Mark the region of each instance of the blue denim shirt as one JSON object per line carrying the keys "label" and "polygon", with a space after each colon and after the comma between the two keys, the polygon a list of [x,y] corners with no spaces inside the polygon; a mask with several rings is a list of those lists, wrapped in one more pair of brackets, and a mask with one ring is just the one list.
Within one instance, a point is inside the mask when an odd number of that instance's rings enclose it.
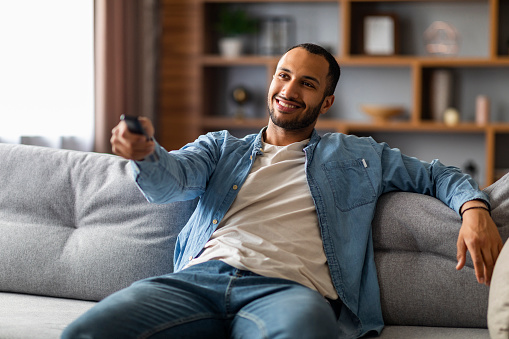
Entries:
{"label": "blue denim shirt", "polygon": [[[307,179],[317,213],[325,252],[334,286],[344,304],[338,324],[343,337],[352,338],[359,337],[372,330],[380,332],[383,326],[379,289],[375,265],[371,225],[378,197],[384,193],[392,191],[405,191],[416,192],[436,197],[457,212],[464,202],[475,199],[489,200],[487,195],[480,191],[474,181],[454,167],[446,167],[437,160],[429,163],[404,155],[397,149],[390,149],[386,143],[377,143],[371,138],[361,138],[337,133],[327,134],[321,137],[314,131],[308,144],[305,148]],[[261,152],[263,131],[239,139],[224,131],[210,133],[178,150],[167,153],[163,148],[156,148],[158,161],[133,162],[136,182],[150,202],[165,203],[200,198],[197,208],[179,235],[176,245],[174,258],[175,270],[180,270],[193,258],[198,256],[229,208],[249,173],[254,160]]]}

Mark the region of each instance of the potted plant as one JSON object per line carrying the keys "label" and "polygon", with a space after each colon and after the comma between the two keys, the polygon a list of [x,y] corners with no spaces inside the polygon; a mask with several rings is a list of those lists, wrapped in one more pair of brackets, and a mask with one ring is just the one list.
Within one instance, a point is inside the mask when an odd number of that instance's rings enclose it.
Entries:
{"label": "potted plant", "polygon": [[256,20],[248,16],[247,12],[241,9],[234,9],[224,6],[219,15],[219,19],[217,23],[216,28],[221,37],[219,40],[219,48],[220,52],[223,56],[232,57],[239,56],[243,50],[244,38],[249,34],[256,32],[257,25]]}

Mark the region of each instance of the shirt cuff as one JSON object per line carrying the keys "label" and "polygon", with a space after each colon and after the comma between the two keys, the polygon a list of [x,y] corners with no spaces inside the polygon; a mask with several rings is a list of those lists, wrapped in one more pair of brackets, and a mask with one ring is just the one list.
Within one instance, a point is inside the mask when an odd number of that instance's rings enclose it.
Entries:
{"label": "shirt cuff", "polygon": [[158,164],[161,156],[162,152],[166,152],[158,143],[158,142],[154,140],[155,144],[155,149],[153,153],[152,153],[144,159],[140,161],[134,160],[130,160],[132,170],[136,181],[142,171],[146,172],[150,172],[153,167]]}

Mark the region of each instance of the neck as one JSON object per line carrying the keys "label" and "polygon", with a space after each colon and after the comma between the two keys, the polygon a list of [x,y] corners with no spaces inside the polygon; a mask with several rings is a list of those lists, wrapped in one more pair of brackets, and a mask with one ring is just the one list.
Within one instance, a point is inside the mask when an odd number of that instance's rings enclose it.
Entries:
{"label": "neck", "polygon": [[264,141],[272,145],[279,146],[284,146],[310,138],[312,133],[314,129],[314,124],[304,129],[294,130],[287,130],[273,124],[269,118],[269,123],[267,128],[264,133]]}

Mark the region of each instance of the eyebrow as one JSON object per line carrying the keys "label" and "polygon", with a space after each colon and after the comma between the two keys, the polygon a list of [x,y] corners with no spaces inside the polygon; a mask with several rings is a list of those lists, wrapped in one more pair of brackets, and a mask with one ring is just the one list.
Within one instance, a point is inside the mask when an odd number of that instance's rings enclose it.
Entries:
{"label": "eyebrow", "polygon": [[[316,82],[319,86],[320,85],[320,81],[316,78],[311,76],[308,76],[304,75],[303,78],[306,79]],[[292,71],[288,69],[283,67],[279,67],[278,69],[284,71],[288,73],[293,74],[293,72]]]}

